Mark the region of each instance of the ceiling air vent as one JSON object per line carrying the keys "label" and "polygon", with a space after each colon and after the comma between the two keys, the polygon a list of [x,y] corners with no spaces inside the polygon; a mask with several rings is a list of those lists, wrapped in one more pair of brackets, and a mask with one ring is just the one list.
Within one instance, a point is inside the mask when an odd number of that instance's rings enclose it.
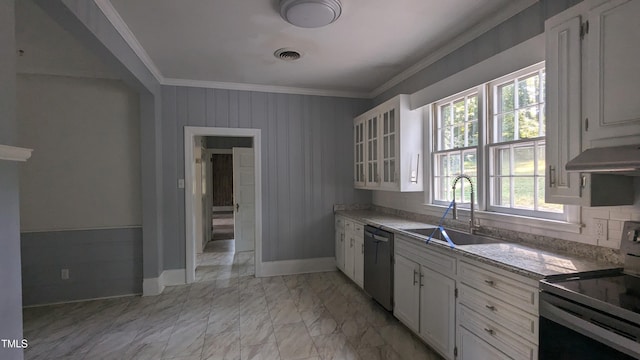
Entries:
{"label": "ceiling air vent", "polygon": [[287,61],[293,61],[297,60],[301,58],[301,53],[295,50],[288,48],[282,48],[277,50],[276,50],[274,54],[276,58]]}

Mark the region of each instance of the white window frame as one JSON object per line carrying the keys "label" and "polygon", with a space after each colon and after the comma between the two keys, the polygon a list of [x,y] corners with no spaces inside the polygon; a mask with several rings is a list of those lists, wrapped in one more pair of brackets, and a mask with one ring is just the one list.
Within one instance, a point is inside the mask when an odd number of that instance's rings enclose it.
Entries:
{"label": "white window frame", "polygon": [[[540,62],[494,80],[441,99],[432,103],[425,107],[426,130],[428,135],[424,138],[429,140],[426,147],[430,156],[425,157],[425,169],[429,169],[428,184],[425,194],[426,206],[445,207],[451,201],[436,200],[435,195],[437,190],[435,178],[437,162],[435,156],[439,154],[456,151],[463,151],[475,147],[468,147],[445,150],[437,150],[438,142],[438,117],[439,107],[445,103],[451,102],[474,93],[478,93],[478,144],[476,148],[477,170],[476,208],[479,212],[479,218],[494,218],[493,214],[499,217],[525,216],[533,222],[558,221],[562,222],[575,221],[580,217],[579,207],[563,206],[563,213],[558,213],[505,207],[491,205],[490,172],[493,160],[491,156],[491,147],[502,145],[508,145],[508,143],[492,143],[490,137],[493,133],[493,115],[492,111],[495,101],[492,87],[507,82],[545,68],[544,62]],[[534,138],[521,141],[545,141],[545,136]],[[461,207],[468,209],[470,204],[461,203]],[[512,142],[517,144],[520,140]]]}
{"label": "white window frame", "polygon": [[[482,143],[484,110],[485,96],[484,86],[477,86],[447,97],[434,103],[429,107],[430,115],[428,118],[430,123],[426,128],[431,129],[431,143],[429,161],[429,166],[424,169],[430,169],[429,186],[431,203],[438,205],[448,205],[452,199],[446,200],[435,200],[437,182],[435,178],[436,171],[435,166],[437,165],[436,156],[441,154],[458,152],[462,155],[465,150],[476,149],[476,183],[478,188],[482,187],[483,182],[480,176],[483,162],[480,157],[482,153],[480,145]],[[452,104],[461,98],[465,98],[473,94],[477,94],[478,120],[478,144],[475,146],[467,146],[442,150],[437,150],[439,133],[436,123],[441,105],[448,103]],[[463,199],[458,197],[455,201],[463,208],[469,208],[469,202],[464,202]],[[482,197],[481,191],[474,188],[477,201],[475,205],[477,209]],[[469,186],[465,182],[464,187]]]}
{"label": "white window frame", "polygon": [[[486,177],[487,183],[485,189],[487,197],[486,208],[488,211],[546,219],[565,221],[567,220],[567,210],[565,205],[562,212],[552,212],[534,209],[535,210],[514,207],[513,190],[513,182],[516,176],[510,175],[511,189],[511,197],[509,206],[494,205],[494,189],[491,183],[492,177],[492,170],[495,158],[492,155],[492,149],[504,147],[515,148],[519,145],[540,143],[545,141],[546,136],[541,136],[523,139],[519,139],[517,116],[514,116],[514,139],[500,142],[493,142],[497,135],[497,131],[494,120],[494,109],[498,109],[498,100],[495,89],[501,85],[514,81],[514,113],[519,109],[518,98],[518,79],[537,72],[546,87],[546,81],[542,77],[542,72],[545,68],[545,63],[541,62],[509,74],[487,83],[486,85],[488,96],[487,104],[489,104],[486,115],[485,123],[489,130],[485,145],[487,158]],[[541,114],[544,114],[546,103],[544,88],[541,90],[537,105],[543,104]],[[544,171],[541,175],[534,172],[534,181],[538,181],[539,176],[545,177]],[[534,208],[537,194],[535,183],[534,185]],[[511,165],[513,166],[513,156],[510,157]],[[536,159],[537,154],[534,150],[534,159]],[[541,118],[538,122],[542,123]]]}

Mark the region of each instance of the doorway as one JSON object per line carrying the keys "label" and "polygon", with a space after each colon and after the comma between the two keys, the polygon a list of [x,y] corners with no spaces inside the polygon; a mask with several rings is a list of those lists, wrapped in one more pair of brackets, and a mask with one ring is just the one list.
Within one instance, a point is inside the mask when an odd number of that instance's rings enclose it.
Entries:
{"label": "doorway", "polygon": [[[225,263],[230,265],[239,261],[245,264],[252,263],[244,268],[252,270],[239,275],[251,275],[254,271],[256,276],[260,276],[261,272],[262,240],[261,236],[262,220],[260,130],[199,127],[185,127],[185,221],[186,253],[186,282],[191,283],[198,280],[213,278],[214,274],[196,274],[197,263],[214,268]],[[230,208],[228,204],[229,193],[226,194],[226,203],[217,201],[221,195],[213,189],[214,166],[211,162],[216,152],[228,155],[231,150],[233,169],[233,201]],[[251,148],[220,149],[222,142],[234,137],[250,141]],[[206,179],[204,184],[201,179]]]}

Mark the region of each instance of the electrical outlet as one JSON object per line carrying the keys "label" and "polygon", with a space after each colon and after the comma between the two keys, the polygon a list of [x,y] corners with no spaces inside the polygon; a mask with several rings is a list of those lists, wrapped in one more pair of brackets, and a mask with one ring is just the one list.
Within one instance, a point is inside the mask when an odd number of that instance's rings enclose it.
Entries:
{"label": "electrical outlet", "polygon": [[597,241],[606,241],[608,238],[608,221],[605,219],[594,219],[594,233]]}
{"label": "electrical outlet", "polygon": [[68,280],[69,278],[69,269],[61,269],[61,279],[64,280]]}

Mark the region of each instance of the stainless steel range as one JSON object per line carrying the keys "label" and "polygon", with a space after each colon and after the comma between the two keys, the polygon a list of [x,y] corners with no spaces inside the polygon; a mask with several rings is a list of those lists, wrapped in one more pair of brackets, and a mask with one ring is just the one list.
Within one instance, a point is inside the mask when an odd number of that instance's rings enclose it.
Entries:
{"label": "stainless steel range", "polygon": [[625,255],[625,264],[624,269],[605,272],[589,273],[571,277],[552,277],[541,281],[540,308],[540,332],[539,359],[551,359],[555,360],[570,359],[640,359],[640,222],[624,222],[621,250]]}

